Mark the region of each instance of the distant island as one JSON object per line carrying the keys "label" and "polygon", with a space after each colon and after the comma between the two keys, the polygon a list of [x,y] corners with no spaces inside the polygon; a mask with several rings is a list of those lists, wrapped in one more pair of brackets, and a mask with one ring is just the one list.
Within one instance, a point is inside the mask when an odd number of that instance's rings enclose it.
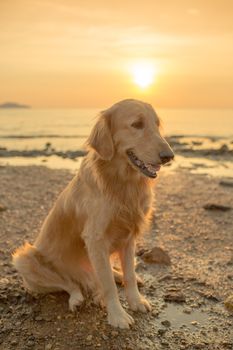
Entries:
{"label": "distant island", "polygon": [[7,103],[0,104],[0,108],[5,109],[9,109],[18,108],[27,109],[31,108],[31,106],[17,103],[13,102],[5,102]]}

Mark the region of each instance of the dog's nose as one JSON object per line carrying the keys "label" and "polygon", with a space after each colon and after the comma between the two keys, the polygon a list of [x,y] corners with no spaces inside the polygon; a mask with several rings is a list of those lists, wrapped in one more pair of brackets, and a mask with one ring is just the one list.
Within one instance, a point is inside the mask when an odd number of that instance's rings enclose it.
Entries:
{"label": "dog's nose", "polygon": [[171,152],[165,151],[160,152],[159,154],[162,164],[165,164],[172,160],[174,158],[174,154]]}

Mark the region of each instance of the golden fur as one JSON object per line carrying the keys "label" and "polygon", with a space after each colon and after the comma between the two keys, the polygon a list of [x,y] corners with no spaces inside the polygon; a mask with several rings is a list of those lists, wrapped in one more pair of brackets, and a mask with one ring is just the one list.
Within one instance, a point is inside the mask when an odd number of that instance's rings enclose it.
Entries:
{"label": "golden fur", "polygon": [[48,292],[54,290],[66,290],[70,295],[69,304],[71,311],[84,300],[82,289],[93,290],[94,298],[104,300],[108,313],[108,320],[111,325],[127,329],[133,321],[132,317],[126,313],[120,304],[113,275],[114,273],[119,280],[120,274],[112,270],[109,257],[114,253],[118,253],[121,262],[126,295],[131,309],[144,312],[150,309],[150,305],[146,299],[142,297],[138,290],[134,267],[135,237],[144,230],[149,221],[151,215],[153,196],[153,179],[146,177],[131,163],[126,153],[128,149],[133,149],[137,156],[146,163],[160,163],[159,153],[164,150],[172,154],[170,147],[160,134],[159,129],[159,120],[151,105],[135,100],[123,100],[100,114],[87,142],[89,151],[82,163],[78,173],[60,195],[47,217],[34,244],[26,244],[18,249],[13,255],[13,263],[22,276],[26,287],[31,291],[40,292]]}

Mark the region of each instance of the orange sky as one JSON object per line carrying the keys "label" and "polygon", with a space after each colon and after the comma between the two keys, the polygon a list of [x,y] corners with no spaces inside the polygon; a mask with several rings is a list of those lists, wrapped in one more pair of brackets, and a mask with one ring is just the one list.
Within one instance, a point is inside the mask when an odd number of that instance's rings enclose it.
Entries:
{"label": "orange sky", "polygon": [[[233,0],[167,0],[161,1],[103,0],[0,0],[0,102],[13,101],[30,104],[35,107],[104,107],[121,99],[132,97],[148,101],[159,107],[200,107],[229,108],[233,106]],[[131,68],[136,62],[144,60],[155,66],[156,73],[155,81],[148,88],[142,89],[134,84]]]}

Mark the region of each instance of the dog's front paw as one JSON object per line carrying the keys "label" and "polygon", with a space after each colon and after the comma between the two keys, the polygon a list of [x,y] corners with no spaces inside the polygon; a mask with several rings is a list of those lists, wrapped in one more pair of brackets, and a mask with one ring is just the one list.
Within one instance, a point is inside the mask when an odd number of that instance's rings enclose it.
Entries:
{"label": "dog's front paw", "polygon": [[139,311],[145,313],[148,311],[151,311],[151,306],[150,304],[143,296],[139,295],[139,296],[132,298],[128,298],[128,302],[130,307],[133,311]]}
{"label": "dog's front paw", "polygon": [[108,323],[113,326],[116,327],[122,328],[123,329],[127,329],[134,323],[134,319],[121,307],[120,307],[116,310],[110,311],[108,314]]}

